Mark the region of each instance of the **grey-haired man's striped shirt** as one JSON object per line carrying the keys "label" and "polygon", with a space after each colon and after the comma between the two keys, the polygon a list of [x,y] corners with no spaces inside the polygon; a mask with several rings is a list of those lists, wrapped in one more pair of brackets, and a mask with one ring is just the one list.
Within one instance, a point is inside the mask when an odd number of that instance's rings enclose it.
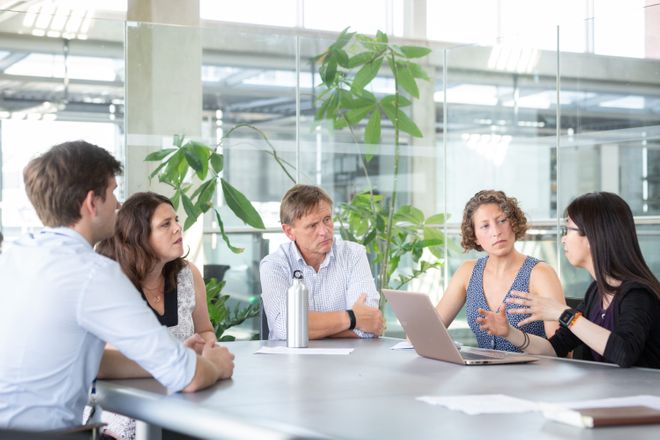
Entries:
{"label": "grey-haired man's striped shirt", "polygon": [[[260,277],[262,289],[262,297],[269,324],[269,339],[286,340],[286,319],[287,289],[291,286],[293,271],[298,270],[302,271],[305,284],[309,292],[310,311],[328,312],[350,309],[362,292],[367,294],[366,305],[378,308],[379,297],[367,258],[365,248],[361,245],[335,238],[331,249],[320,266],[318,273],[306,263],[294,242],[283,243],[277,250],[263,259],[260,264]],[[373,337],[372,334],[355,329],[354,332],[361,337]]]}

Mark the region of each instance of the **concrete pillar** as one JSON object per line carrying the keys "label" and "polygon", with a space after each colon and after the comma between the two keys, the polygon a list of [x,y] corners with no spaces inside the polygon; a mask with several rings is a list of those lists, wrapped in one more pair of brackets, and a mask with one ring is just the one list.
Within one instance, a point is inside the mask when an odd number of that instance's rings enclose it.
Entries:
{"label": "concrete pillar", "polygon": [[[155,180],[150,183],[148,177],[158,164],[143,162],[147,154],[170,145],[173,134],[180,134],[190,137],[199,137],[202,129],[202,85],[201,80],[202,48],[198,0],[129,0],[127,10],[126,55],[126,114],[125,119],[126,141],[124,189],[127,196],[139,191],[151,190],[168,196],[172,195],[171,188]],[[185,233],[186,243],[191,248],[187,257],[201,268],[205,262],[202,243],[203,216],[198,222]],[[179,215],[183,222],[185,217],[180,206]]]}
{"label": "concrete pillar", "polygon": [[153,190],[168,194],[167,188],[148,181],[148,175],[156,166],[144,163],[144,157],[150,152],[161,148],[166,139],[176,134],[199,137],[201,129],[202,107],[201,62],[202,54],[198,0],[129,0],[127,11],[126,54],[126,134],[125,187],[127,196],[138,191]]}

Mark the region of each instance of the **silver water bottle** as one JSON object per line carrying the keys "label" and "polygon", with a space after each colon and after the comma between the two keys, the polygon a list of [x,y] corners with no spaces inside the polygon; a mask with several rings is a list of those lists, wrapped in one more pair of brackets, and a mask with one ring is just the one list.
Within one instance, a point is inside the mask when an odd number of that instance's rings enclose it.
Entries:
{"label": "silver water bottle", "polygon": [[308,291],[303,281],[303,276],[301,271],[297,270],[293,274],[293,281],[287,293],[287,346],[293,348],[302,348],[308,346]]}

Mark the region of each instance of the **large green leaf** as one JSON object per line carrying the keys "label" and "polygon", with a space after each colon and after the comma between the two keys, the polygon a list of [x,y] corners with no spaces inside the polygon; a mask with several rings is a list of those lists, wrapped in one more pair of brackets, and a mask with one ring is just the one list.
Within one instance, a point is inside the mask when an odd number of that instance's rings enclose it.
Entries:
{"label": "large green leaf", "polygon": [[[382,105],[383,110],[390,121],[396,126],[398,125],[399,129],[416,137],[423,137],[422,133],[416,125],[403,111],[399,110],[398,114],[396,113],[394,108],[390,105]],[[398,118],[394,116],[396,114]]]}
{"label": "large green leaf", "polygon": [[164,149],[157,151],[153,152],[147,155],[144,160],[147,161],[159,161],[163,159],[172,153],[178,150],[174,148],[166,148],[168,149]]}
{"label": "large green leaf", "polygon": [[421,226],[424,222],[424,214],[420,209],[416,208],[411,205],[405,205],[400,207],[394,215],[394,218],[399,221],[406,221],[411,223],[415,225],[419,225]]}
{"label": "large green leaf", "polygon": [[429,80],[430,79],[428,75],[424,69],[419,65],[413,62],[409,62],[411,63],[407,63],[413,77],[416,78],[425,80]]}
{"label": "large green leaf", "polygon": [[433,51],[430,48],[417,46],[401,46],[399,48],[404,55],[408,58],[418,58],[423,57],[427,55]]}
{"label": "large green leaf", "polygon": [[197,142],[191,142],[184,146],[183,149],[186,160],[190,166],[196,173],[200,180],[204,180],[206,178],[208,171],[208,163],[212,150],[207,146]]}
{"label": "large green leaf", "polygon": [[329,98],[329,102],[327,107],[326,109],[326,113],[325,117],[328,119],[335,119],[336,117],[339,104],[339,95],[336,93]]}
{"label": "large green leaf", "polygon": [[382,65],[383,60],[382,58],[378,58],[364,65],[356,74],[353,80],[351,87],[354,91],[363,89],[368,84],[375,78],[379,71]]}
{"label": "large green leaf", "polygon": [[365,107],[371,105],[375,104],[377,101],[374,96],[362,95],[356,95],[354,96],[342,94],[342,99],[341,104],[343,108],[350,109],[356,109]]}
{"label": "large green leaf", "polygon": [[348,31],[350,27],[345,27],[342,31],[338,36],[335,42],[335,43],[332,44],[331,48],[336,49],[340,49],[344,47],[353,37],[356,34],[353,32],[348,32]]}
{"label": "large green leaf", "polygon": [[407,65],[401,63],[397,65],[397,67],[395,75],[399,84],[405,90],[412,96],[419,99],[419,90],[417,86],[416,81]]}
{"label": "large green leaf", "polygon": [[370,144],[376,144],[380,143],[381,135],[381,114],[380,110],[376,108],[371,115],[367,124],[365,128],[365,143]]}
{"label": "large green leaf", "polygon": [[383,98],[382,98],[381,102],[383,105],[387,105],[393,108],[395,105],[397,97],[398,96],[399,105],[400,109],[402,107],[410,106],[412,103],[410,100],[403,96],[399,95],[389,95]]}
{"label": "large green leaf", "polygon": [[398,114],[399,128],[403,131],[415,137],[420,138],[424,136],[415,123],[411,120],[407,114],[400,110]]}
{"label": "large green leaf", "polygon": [[207,212],[212,206],[211,202],[216,190],[217,184],[217,179],[213,179],[206,182],[202,185],[200,187],[199,195],[196,202],[196,207],[199,211],[203,212]]}
{"label": "large green leaf", "polygon": [[160,174],[162,169],[167,166],[168,162],[166,161],[164,161],[160,163],[149,176],[150,181],[153,177],[154,177]]}
{"label": "large green leaf", "polygon": [[337,62],[334,57],[328,60],[325,71],[325,76],[323,79],[326,84],[330,84],[333,83],[336,77],[337,71]]}
{"label": "large green leaf", "polygon": [[[178,186],[182,182],[187,170],[187,166],[185,160],[183,150],[180,149],[167,160],[165,168],[159,175],[159,180],[174,186]],[[185,170],[182,175],[181,170]]]}
{"label": "large green leaf", "polygon": [[441,213],[430,216],[426,219],[425,224],[428,225],[440,225],[445,223],[445,215]]}
{"label": "large green leaf", "polygon": [[216,219],[220,232],[222,238],[225,242],[227,246],[232,252],[237,254],[243,252],[245,248],[234,247],[230,242],[229,238],[226,234],[224,228],[224,224],[221,217],[219,211],[215,210]]}
{"label": "large green leaf", "polygon": [[246,197],[239,191],[231,185],[224,179],[221,179],[221,184],[225,200],[225,201],[234,214],[247,224],[258,229],[265,229],[263,221],[257,211]]}
{"label": "large green leaf", "polygon": [[429,246],[429,250],[435,257],[440,259],[444,258],[444,251],[443,247],[445,238],[443,232],[436,228],[428,227],[424,227],[423,231],[425,240],[434,240],[438,241],[438,244]]}
{"label": "large green leaf", "polygon": [[349,124],[354,125],[361,121],[368,113],[374,109],[375,104],[371,104],[365,107],[352,109],[345,114],[346,118]]}
{"label": "large green leaf", "polygon": [[216,173],[220,173],[223,169],[224,165],[224,155],[213,152],[210,157],[210,161],[212,168]]}
{"label": "large green leaf", "polygon": [[181,195],[181,200],[187,217],[184,223],[184,230],[189,229],[195,222],[201,213],[197,210],[192,201],[190,197],[183,192]]}
{"label": "large green leaf", "polygon": [[357,54],[352,57],[350,57],[347,66],[347,68],[351,69],[357,67],[366,63],[371,60],[374,56],[373,52],[366,51]]}
{"label": "large green leaf", "polygon": [[349,57],[347,53],[342,49],[337,49],[335,50],[334,51],[336,60],[337,60],[338,65],[342,67],[347,68],[349,63]]}

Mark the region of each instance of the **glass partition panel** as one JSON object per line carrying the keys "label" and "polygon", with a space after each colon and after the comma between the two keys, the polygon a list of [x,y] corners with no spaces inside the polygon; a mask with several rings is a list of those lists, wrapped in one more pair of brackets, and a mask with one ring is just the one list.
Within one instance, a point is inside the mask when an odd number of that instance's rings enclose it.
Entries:
{"label": "glass partition panel", "polygon": [[[660,256],[654,251],[655,235],[652,231],[660,226],[660,117],[658,113],[660,106],[660,63],[655,58],[639,56],[638,46],[631,46],[627,57],[604,55],[608,53],[619,53],[620,46],[605,47],[607,41],[601,38],[600,55],[560,53],[561,96],[560,123],[561,131],[558,154],[558,215],[563,217],[566,206],[577,196],[591,191],[608,191],[618,194],[628,202],[636,218],[641,246],[650,266],[657,271],[660,266]],[[581,297],[592,279],[586,271],[572,267],[565,258],[561,258],[561,273],[567,297]],[[612,15],[598,16],[598,9],[592,25],[595,29],[611,28]],[[560,47],[563,47],[564,35],[573,33],[569,24],[560,27]],[[620,16],[622,25],[628,23],[631,14]]]}
{"label": "glass partition panel", "polygon": [[20,234],[37,230],[42,226],[24,191],[22,171],[29,160],[52,146],[62,142],[83,139],[107,149],[121,160],[123,152],[124,79],[124,24],[121,20],[94,19],[93,8],[72,11],[53,8],[31,8],[29,12],[1,11],[0,32],[0,59],[2,94],[0,101],[0,213],[0,226],[7,246]]}
{"label": "glass partition panel", "polygon": [[[517,243],[516,248],[523,253],[543,260],[556,267],[557,257],[555,236],[549,231],[556,232],[556,209],[555,140],[557,95],[556,90],[557,54],[555,50],[542,49],[529,43],[531,41],[547,41],[556,36],[556,27],[537,28],[535,38],[522,36],[502,38],[495,46],[465,46],[446,49],[446,72],[444,88],[436,93],[437,102],[444,104],[445,140],[445,201],[453,245],[448,246],[447,281],[464,261],[486,255],[475,251],[464,253],[460,247],[460,225],[465,204],[477,192],[484,189],[498,189],[517,199],[531,226],[528,236]],[[462,313],[452,325],[456,328],[466,327]]]}
{"label": "glass partition panel", "polygon": [[[396,201],[395,210],[405,205],[410,205],[420,210],[426,218],[434,214],[443,212],[439,190],[442,179],[436,130],[436,106],[433,98],[435,84],[434,79],[439,71],[437,61],[441,59],[441,49],[432,47],[435,51],[428,58],[412,60],[419,63],[431,79],[417,82],[420,89],[419,98],[410,98],[414,104],[401,108],[417,125],[422,133],[422,137],[413,137],[400,131],[398,154],[395,145],[395,126],[382,114],[380,144],[366,144],[364,138],[367,122],[372,117],[370,111],[351,127],[334,128],[332,120],[314,121],[315,110],[322,104],[316,98],[324,93],[325,88],[316,74],[313,90],[301,89],[301,108],[305,109],[300,120],[300,146],[301,182],[322,185],[334,199],[336,212],[345,212],[343,205],[353,200],[357,195],[371,192],[383,197],[387,205],[396,190]],[[397,270],[389,283],[390,288],[408,288],[426,292],[437,289],[441,284],[442,270],[433,269],[409,283],[399,284],[398,277],[411,275],[417,266],[409,255],[402,258]],[[383,67],[366,89],[379,101],[387,95],[392,95],[395,90],[395,82],[390,70]],[[323,53],[335,40],[302,39],[301,53],[313,57]],[[379,277],[378,253],[368,252],[377,286],[381,285]],[[386,318],[388,322],[388,334],[401,334],[390,311],[386,308]],[[421,258],[425,261],[432,262],[439,260],[426,250]],[[352,235],[362,235],[357,227],[349,227],[348,223],[343,223]],[[347,50],[352,55],[360,50],[348,46]],[[352,79],[359,69],[355,69],[346,75]],[[336,220],[335,235],[339,236],[340,226]],[[409,98],[407,93],[403,91],[402,96]],[[395,176],[395,163],[399,164]]]}

